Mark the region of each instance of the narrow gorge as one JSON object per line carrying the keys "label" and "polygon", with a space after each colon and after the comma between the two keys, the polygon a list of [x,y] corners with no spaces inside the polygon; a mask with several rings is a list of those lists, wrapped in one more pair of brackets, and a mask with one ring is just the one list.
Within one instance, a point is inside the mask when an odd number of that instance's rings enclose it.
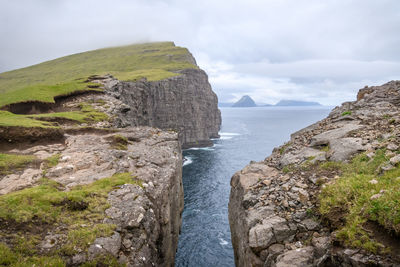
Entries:
{"label": "narrow gorge", "polygon": [[196,146],[207,146],[211,144],[210,138],[218,137],[221,118],[217,105],[217,97],[212,90],[205,72],[199,69],[188,49],[177,47],[172,43],[151,43],[122,47],[102,49],[74,55],[22,69],[0,74],[1,111],[0,120],[0,265],[11,266],[120,266],[173,266],[177,247],[183,209],[182,158],[181,149]]}

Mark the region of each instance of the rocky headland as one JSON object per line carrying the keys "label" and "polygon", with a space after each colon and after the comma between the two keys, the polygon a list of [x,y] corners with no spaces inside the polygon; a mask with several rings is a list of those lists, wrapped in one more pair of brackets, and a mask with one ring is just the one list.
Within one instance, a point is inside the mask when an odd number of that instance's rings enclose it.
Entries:
{"label": "rocky headland", "polygon": [[328,117],[291,135],[291,140],[279,147],[274,149],[272,154],[263,161],[251,163],[232,177],[229,207],[229,219],[236,266],[281,266],[400,266],[400,247],[399,232],[400,213],[399,198],[400,172],[399,161],[400,130],[398,126],[400,122],[400,81],[392,81],[381,86],[366,87],[360,90],[357,96],[357,101],[344,103],[332,110]]}
{"label": "rocky headland", "polygon": [[[196,66],[195,60],[187,50],[176,46],[172,43],[155,43],[93,51],[68,57],[0,75],[4,84],[0,84],[2,110],[0,114],[0,266],[173,266],[180,228],[183,207],[182,164],[181,147],[205,146],[210,144],[210,138],[217,137],[221,121],[220,113],[217,107],[217,97],[211,89],[206,73]],[[49,85],[33,84],[20,85],[21,81],[34,81],[32,73],[52,74],[45,78],[51,83],[54,76],[69,78],[79,75],[75,80]],[[133,67],[106,72],[96,62],[100,56],[101,63],[112,58],[112,65],[134,61]],[[66,71],[74,63],[72,76]],[[10,84],[16,86],[16,90],[9,90]],[[55,70],[65,70],[65,73],[55,73]],[[92,67],[98,69],[87,72]]]}

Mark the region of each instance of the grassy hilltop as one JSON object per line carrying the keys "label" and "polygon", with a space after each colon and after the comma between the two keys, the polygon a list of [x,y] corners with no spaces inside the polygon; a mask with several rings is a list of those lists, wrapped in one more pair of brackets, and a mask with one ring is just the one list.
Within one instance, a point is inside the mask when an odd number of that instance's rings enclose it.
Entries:
{"label": "grassy hilltop", "polygon": [[[67,56],[24,68],[6,72],[0,74],[0,109],[12,104],[36,101],[47,103],[54,103],[54,97],[70,94],[79,91],[101,91],[100,85],[87,82],[88,77],[95,75],[111,74],[120,80],[127,81],[132,81],[142,78],[152,81],[159,80],[178,75],[177,71],[189,68],[197,68],[189,51],[185,48],[175,46],[173,42],[158,42],[100,49]],[[54,118],[63,118],[80,123],[103,120],[105,116],[95,111],[89,103],[82,103],[81,110],[33,115],[19,115],[6,111],[0,111],[0,127],[32,127],[47,128],[58,126],[43,120]]]}
{"label": "grassy hilltop", "polygon": [[83,82],[91,75],[101,75],[109,73],[121,80],[134,80],[145,77],[149,80],[159,80],[178,75],[175,71],[190,68],[198,68],[191,61],[191,56],[187,49],[175,46],[173,42],[159,42],[133,45],[101,49],[80,53],[60,58],[24,68],[3,73],[0,74],[0,107],[10,104],[27,101],[55,102],[53,97],[66,94],[81,90],[97,90],[94,88],[88,88],[88,84]]}

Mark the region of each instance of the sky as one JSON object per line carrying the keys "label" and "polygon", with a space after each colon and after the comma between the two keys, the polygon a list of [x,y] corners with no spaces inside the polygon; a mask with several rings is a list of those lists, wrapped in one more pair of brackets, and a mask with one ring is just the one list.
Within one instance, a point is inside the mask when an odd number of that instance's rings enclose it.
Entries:
{"label": "sky", "polygon": [[174,41],[176,45],[187,47],[195,57],[199,66],[208,73],[210,82],[221,102],[234,102],[244,95],[250,95],[256,102],[273,104],[282,99],[317,101],[325,105],[338,105],[343,102],[355,100],[357,90],[367,85],[379,85],[391,80],[400,79],[400,0],[204,0],[200,1],[184,0],[22,0],[15,1],[0,0],[0,72],[23,67],[70,54],[106,47],[155,41]]}

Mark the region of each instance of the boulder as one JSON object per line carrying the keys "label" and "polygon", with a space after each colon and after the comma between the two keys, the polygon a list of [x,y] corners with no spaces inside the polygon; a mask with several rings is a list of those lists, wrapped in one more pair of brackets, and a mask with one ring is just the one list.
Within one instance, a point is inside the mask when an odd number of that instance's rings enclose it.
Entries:
{"label": "boulder", "polygon": [[277,258],[276,263],[276,267],[309,267],[313,266],[314,250],[314,248],[310,246],[306,247],[293,250],[288,251],[283,254],[282,254]]}
{"label": "boulder", "polygon": [[326,153],[320,150],[312,148],[306,147],[294,152],[291,152],[284,154],[280,161],[280,166],[285,166],[293,164],[298,164],[309,159],[312,163],[317,161],[321,161],[321,162],[326,160]]}
{"label": "boulder", "polygon": [[339,138],[341,139],[330,140],[329,144],[330,146],[330,160],[339,162],[340,161],[344,161],[349,159],[354,155],[362,151],[365,151],[366,149],[362,144],[362,139],[360,138]]}
{"label": "boulder", "polygon": [[357,124],[349,123],[340,128],[335,129],[327,131],[312,137],[311,140],[310,146],[314,146],[327,145],[332,141],[340,138],[345,137],[350,133],[354,131],[358,130],[364,127],[364,126]]}

